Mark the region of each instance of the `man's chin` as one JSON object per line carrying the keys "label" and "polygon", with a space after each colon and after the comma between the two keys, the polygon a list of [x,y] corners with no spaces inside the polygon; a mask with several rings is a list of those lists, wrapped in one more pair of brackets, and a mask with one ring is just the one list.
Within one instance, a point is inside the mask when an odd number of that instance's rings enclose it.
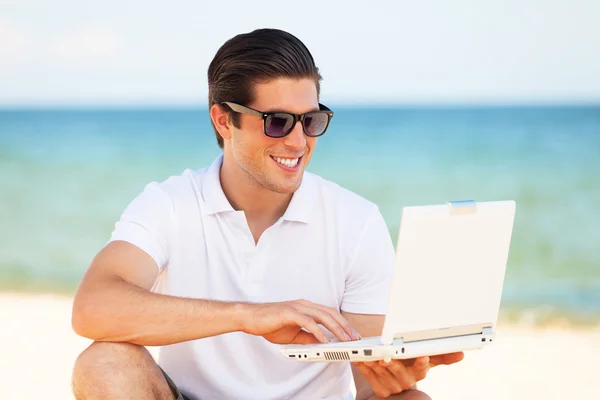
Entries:
{"label": "man's chin", "polygon": [[277,193],[282,194],[292,194],[297,191],[301,184],[302,180],[301,178],[294,182],[270,182],[270,184],[265,186],[270,190]]}
{"label": "man's chin", "polygon": [[272,189],[272,191],[273,191],[280,194],[291,194],[295,193],[298,189],[300,185],[296,185],[292,186],[278,186]]}

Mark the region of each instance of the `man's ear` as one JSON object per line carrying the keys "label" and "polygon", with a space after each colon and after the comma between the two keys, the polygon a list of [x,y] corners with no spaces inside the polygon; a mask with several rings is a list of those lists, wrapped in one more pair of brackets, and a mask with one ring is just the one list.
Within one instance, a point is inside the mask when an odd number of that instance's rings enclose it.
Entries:
{"label": "man's ear", "polygon": [[220,135],[224,140],[232,138],[232,134],[231,130],[232,126],[230,119],[230,115],[229,112],[225,110],[223,106],[214,103],[210,109],[210,116],[213,123]]}

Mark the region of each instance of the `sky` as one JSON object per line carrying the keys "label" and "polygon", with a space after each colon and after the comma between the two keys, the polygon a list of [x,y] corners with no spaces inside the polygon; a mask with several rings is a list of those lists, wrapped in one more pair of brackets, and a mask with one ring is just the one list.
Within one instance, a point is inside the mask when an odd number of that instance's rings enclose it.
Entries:
{"label": "sky", "polygon": [[205,104],[207,96],[206,70],[217,49],[231,36],[263,27],[285,29],[300,38],[311,51],[323,76],[321,100],[330,103],[454,103],[600,103],[600,0],[520,0],[316,1],[287,2],[222,0],[209,2],[195,1],[104,0],[95,2],[79,0],[0,0],[0,105],[117,104]]}

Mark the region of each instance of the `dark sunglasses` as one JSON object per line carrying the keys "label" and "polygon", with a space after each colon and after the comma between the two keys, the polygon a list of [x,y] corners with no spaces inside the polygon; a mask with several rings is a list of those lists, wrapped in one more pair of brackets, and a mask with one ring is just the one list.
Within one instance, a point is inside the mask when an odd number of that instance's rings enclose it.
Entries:
{"label": "dark sunglasses", "polygon": [[314,111],[299,115],[285,112],[263,112],[232,102],[225,102],[221,104],[226,105],[235,112],[263,118],[264,134],[273,138],[282,138],[288,135],[293,129],[298,121],[301,121],[304,133],[308,136],[313,137],[317,137],[323,135],[327,129],[334,114],[330,109],[323,105],[319,104],[320,111]]}

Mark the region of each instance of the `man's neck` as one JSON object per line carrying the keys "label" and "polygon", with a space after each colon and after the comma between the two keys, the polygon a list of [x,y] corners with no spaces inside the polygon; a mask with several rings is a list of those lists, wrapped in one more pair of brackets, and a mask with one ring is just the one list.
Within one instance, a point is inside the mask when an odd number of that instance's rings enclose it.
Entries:
{"label": "man's neck", "polygon": [[274,192],[267,189],[254,180],[243,171],[238,168],[234,161],[224,158],[220,173],[220,180],[223,191],[227,199],[235,210],[244,211],[250,227],[258,225],[267,227],[275,223],[285,212],[292,198],[292,194],[283,194]]}

